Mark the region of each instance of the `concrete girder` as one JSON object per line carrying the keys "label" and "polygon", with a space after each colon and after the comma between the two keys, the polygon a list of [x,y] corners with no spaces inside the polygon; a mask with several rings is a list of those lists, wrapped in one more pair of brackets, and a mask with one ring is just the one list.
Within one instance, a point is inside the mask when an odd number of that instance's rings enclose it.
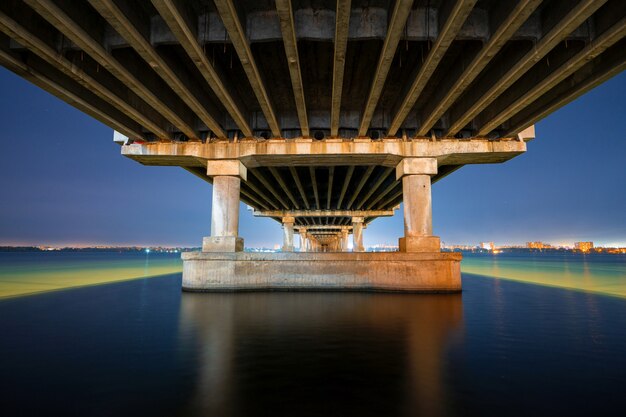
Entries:
{"label": "concrete girder", "polygon": [[140,125],[81,85],[76,83],[66,75],[58,71],[41,59],[37,63],[36,56],[32,56],[25,62],[0,46],[0,64],[34,84],[47,91],[105,124],[113,127],[118,131],[130,138],[142,140],[147,140]]}
{"label": "concrete girder", "polygon": [[[137,75],[140,70],[134,71],[130,67],[121,62],[119,58],[114,57],[101,41],[101,33],[105,24],[94,23],[100,19],[97,15],[88,17],[83,15],[83,19],[91,24],[79,24],[71,15],[76,7],[75,3],[68,5],[63,8],[50,0],[26,0],[26,3],[78,46],[109,72],[119,79],[134,92],[163,116],[167,121],[181,130],[184,134],[193,139],[197,139],[197,135],[191,126],[192,122],[189,117],[184,117],[182,108],[174,107],[170,104],[175,100],[175,96],[165,95],[163,91],[148,87],[146,78],[150,75]],[[163,140],[162,134],[153,132]],[[86,8],[81,11],[86,14]],[[97,26],[103,27],[98,30]]]}
{"label": "concrete girder", "polygon": [[49,44],[50,39],[45,39],[46,35],[41,36],[42,26],[35,20],[30,17],[19,22],[9,17],[0,7],[0,30],[20,43],[24,47],[86,88],[124,113],[162,139],[170,139],[170,135],[163,126],[146,114],[151,110],[146,106],[141,109],[131,105],[127,100],[129,94],[121,84],[116,84],[112,81],[105,86],[104,74],[96,75],[86,72],[88,68],[82,69],[78,68]]}
{"label": "concrete girder", "polygon": [[276,180],[278,182],[282,189],[291,201],[296,209],[300,209],[299,205],[288,187],[283,179],[280,174],[275,167],[268,167],[272,175]]}
{"label": "concrete girder", "polygon": [[306,209],[310,209],[310,206],[305,192],[302,183],[295,167],[291,166],[289,168],[291,174],[303,200],[305,205]]}
{"label": "concrete girder", "polygon": [[366,136],[369,128],[372,117],[377,106],[381,94],[399,42],[402,36],[406,21],[414,0],[396,0],[394,7],[389,23],[387,33],[374,75],[364,109],[362,113],[358,134],[362,137]]}
{"label": "concrete girder", "polygon": [[327,192],[326,209],[330,211],[331,205],[332,192],[333,184],[334,171],[335,167],[333,166],[332,166],[330,167],[329,168],[329,172],[328,183]]}
{"label": "concrete girder", "polygon": [[331,137],[338,137],[341,105],[341,98],[343,90],[343,84],[345,64],[345,57],[347,46],[351,8],[351,0],[345,0],[343,1],[337,1],[335,21],[334,53],[333,60],[333,79],[332,84],[331,107],[330,133]]}
{"label": "concrete girder", "polygon": [[400,140],[357,142],[327,143],[323,141],[307,142],[277,141],[259,142],[255,141],[233,142],[222,141],[204,144],[191,142],[183,143],[165,143],[133,144],[122,147],[123,155],[147,165],[194,165],[206,160],[221,159],[238,159],[249,169],[265,166],[302,167],[353,165],[395,167],[404,158],[436,158],[439,166],[449,165],[493,163],[504,162],[526,151],[526,144],[518,141],[477,139],[467,140],[445,139],[434,141],[418,139],[404,142]]}
{"label": "concrete girder", "polygon": [[349,184],[351,179],[354,172],[355,167],[352,165],[348,167],[348,170],[346,176],[344,177],[344,181],[338,200],[336,207],[338,209],[340,209]]}
{"label": "concrete girder", "polygon": [[[621,16],[621,18],[584,48],[561,65],[555,68],[546,76],[542,76],[539,82],[535,84],[530,88],[520,86],[515,92],[510,90],[515,90],[515,85],[507,91],[506,100],[511,103],[498,110],[496,115],[488,118],[489,121],[479,128],[478,135],[485,136],[500,125],[536,100],[556,85],[571,75],[586,64],[594,59],[620,40],[626,35],[626,16]],[[496,106],[499,104],[496,100],[492,105]]]}
{"label": "concrete girder", "polygon": [[[294,10],[297,40],[327,41],[331,42],[335,40],[336,20],[336,9],[303,7]],[[370,5],[363,7],[354,7],[351,11],[351,20],[347,40],[353,41],[379,39],[384,40],[387,30],[388,12],[385,8]],[[275,9],[267,9],[247,13],[245,19],[246,34],[250,43],[276,41],[283,40]],[[405,38],[410,41],[434,41],[438,35],[438,7],[413,7],[406,24]],[[202,41],[208,43],[223,43],[225,28],[216,12],[199,14],[196,27],[191,27]],[[468,20],[473,20],[472,25],[462,28],[458,35],[465,39],[483,40],[490,37],[489,17],[484,13],[473,13]],[[175,35],[169,31],[165,20],[157,19],[152,22],[150,38],[155,46],[171,44],[178,41]],[[541,25],[538,21],[526,22],[513,39],[539,39],[541,35]],[[120,48],[129,46],[125,39],[113,33],[107,33],[105,41],[112,48]],[[206,31],[204,22],[208,22]]]}
{"label": "concrete girder", "polygon": [[379,201],[380,201],[391,192],[400,186],[400,182],[394,180],[392,181],[380,192],[378,194],[367,206],[366,209],[369,210],[373,209]]}
{"label": "concrete girder", "polygon": [[382,217],[393,216],[394,212],[393,210],[278,210],[262,211],[254,210],[253,215],[257,217],[273,217],[277,218],[288,217],[327,217],[325,218],[334,217],[360,217],[364,218],[369,217]]}
{"label": "concrete girder", "polygon": [[603,5],[608,0],[580,0],[576,5],[568,7],[565,11],[558,9],[556,13],[564,13],[562,18],[548,16],[544,19],[557,21],[549,32],[545,33],[539,42],[519,60],[509,63],[510,67],[506,73],[494,79],[490,87],[483,91],[478,86],[466,91],[464,100],[453,107],[450,113],[450,126],[444,136],[453,136],[462,129],[497,98],[502,94],[531,68]]}
{"label": "concrete girder", "polygon": [[277,117],[252,53],[244,30],[239,19],[233,0],[214,0],[215,5],[222,20],[250,83],[272,133],[276,137],[281,137],[281,132]]}
{"label": "concrete girder", "polygon": [[260,171],[259,169],[251,170],[253,174],[269,191],[281,204],[285,209],[289,209],[289,205],[287,203],[276,190],[273,186],[265,177]]}
{"label": "concrete girder", "polygon": [[[398,130],[415,104],[415,103],[454,39],[473,8],[477,0],[455,0],[448,12],[447,16],[438,16],[445,22],[442,26],[435,43],[421,66],[417,75],[407,93],[401,103],[390,125],[388,133],[389,136],[395,136]],[[424,130],[422,126],[419,130]]]}
{"label": "concrete girder", "polygon": [[361,191],[374,170],[375,166],[369,166],[366,170],[356,188],[352,194],[352,196],[348,202],[346,206],[351,207]]}
{"label": "concrete girder", "polygon": [[360,202],[356,205],[356,209],[361,209],[365,203],[373,194],[379,190],[383,182],[388,179],[395,169],[389,166],[379,177],[374,184],[370,187],[365,195],[361,198]]}
{"label": "concrete girder", "polygon": [[348,231],[353,229],[351,225],[317,225],[315,226],[295,226],[295,229],[298,230],[317,231],[315,230],[344,230]]}
{"label": "concrete girder", "polygon": [[[457,65],[454,70],[458,75],[446,77],[444,81],[445,85],[437,89],[436,97],[428,102],[422,114],[418,136],[425,136],[448,109],[462,94],[516,32],[540,4],[543,0],[520,0],[516,2],[500,2],[497,9],[493,11],[494,15],[492,21],[501,22],[489,39],[467,65]],[[394,136],[404,118],[394,131],[394,124],[392,123],[389,134]]]}
{"label": "concrete girder", "polygon": [[153,4],[167,24],[171,32],[184,49],[215,94],[239,128],[246,137],[252,137],[253,133],[246,117],[241,110],[243,107],[235,97],[231,94],[224,78],[209,61],[200,44],[197,37],[197,26],[190,23],[192,19],[183,12],[184,8],[180,0],[152,0]]}
{"label": "concrete girder", "polygon": [[316,178],[315,167],[313,166],[309,166],[309,170],[312,186],[313,184],[314,195],[316,207],[318,210],[321,209],[319,195]]}
{"label": "concrete girder", "polygon": [[281,31],[283,36],[283,42],[286,56],[287,56],[288,65],[295,102],[297,112],[302,136],[309,137],[309,126],[306,108],[306,100],[305,100],[296,38],[294,18],[291,4],[291,0],[275,0],[275,4],[280,22]]}
{"label": "concrete girder", "polygon": [[[155,50],[149,39],[150,30],[148,17],[138,15],[138,10],[132,7],[132,3],[120,2],[113,0],[89,0],[90,4],[102,15],[113,28],[129,42],[132,47],[145,61],[183,101],[208,128],[219,138],[225,138],[226,134],[220,124],[212,115],[207,105],[210,101],[205,97],[197,96],[201,89],[192,84],[192,77],[185,74],[185,70],[181,66],[175,67],[175,60],[168,61]],[[193,140],[199,140],[199,134],[193,125],[188,121],[183,120],[177,113],[173,113],[174,124],[186,135]]]}
{"label": "concrete girder", "polygon": [[575,99],[626,69],[626,56],[623,52],[626,46],[616,44],[593,61],[588,63],[575,73],[557,85],[553,90],[559,94],[545,94],[507,121],[508,128],[502,136],[513,136],[524,130]]}

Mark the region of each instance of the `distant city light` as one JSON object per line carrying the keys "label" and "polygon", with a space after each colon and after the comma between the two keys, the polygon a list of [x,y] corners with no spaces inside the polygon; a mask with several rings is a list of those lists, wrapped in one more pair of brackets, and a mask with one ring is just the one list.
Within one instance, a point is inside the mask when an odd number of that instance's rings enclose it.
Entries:
{"label": "distant city light", "polygon": [[150,249],[146,248],[145,251],[146,253],[150,253]]}

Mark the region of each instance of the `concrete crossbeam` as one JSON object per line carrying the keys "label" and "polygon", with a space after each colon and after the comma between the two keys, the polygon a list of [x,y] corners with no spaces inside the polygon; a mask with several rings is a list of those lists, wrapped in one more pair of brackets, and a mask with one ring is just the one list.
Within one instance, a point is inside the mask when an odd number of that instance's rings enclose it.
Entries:
{"label": "concrete crossbeam", "polygon": [[286,141],[257,141],[197,143],[164,143],[134,144],[122,146],[122,154],[147,165],[195,165],[201,160],[238,159],[249,169],[264,166],[315,166],[348,165],[377,165],[395,168],[403,158],[436,158],[439,166],[444,165],[499,163],[506,161],[526,151],[526,144],[515,140],[496,140],[476,139],[464,141],[453,139],[443,139],[438,141],[422,140],[403,141],[399,140],[358,142],[348,141],[338,143],[322,141],[308,142]]}
{"label": "concrete crossbeam", "polygon": [[[292,217],[371,217],[386,217],[394,215],[394,210],[274,210],[262,211],[254,210],[253,215],[257,217],[274,217],[279,218],[291,216]],[[309,228],[313,228],[315,226],[308,226]]]}

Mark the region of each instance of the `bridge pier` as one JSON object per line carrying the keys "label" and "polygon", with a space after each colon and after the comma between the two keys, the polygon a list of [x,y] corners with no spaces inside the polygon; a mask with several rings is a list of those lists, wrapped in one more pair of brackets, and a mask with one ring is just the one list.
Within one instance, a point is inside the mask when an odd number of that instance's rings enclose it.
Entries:
{"label": "bridge pier", "polygon": [[432,235],[432,212],[431,175],[437,175],[437,160],[430,158],[406,158],[396,167],[396,178],[402,181],[404,212],[404,230],[405,236],[399,239],[399,251],[404,252],[440,252],[440,238]]}
{"label": "bridge pier", "polygon": [[282,219],[283,229],[283,239],[284,241],[282,249],[283,252],[294,252],[294,225],[295,219],[292,217],[285,217]]}
{"label": "bridge pier", "polygon": [[353,252],[363,252],[365,251],[363,243],[363,225],[364,217],[352,217],[353,235]]}
{"label": "bridge pier", "polygon": [[244,243],[243,239],[238,236],[240,192],[241,179],[246,179],[246,168],[237,160],[225,160],[223,161],[211,161],[207,163],[207,175],[213,178],[212,212],[211,219],[211,236],[203,238],[202,252],[238,252],[243,251]]}

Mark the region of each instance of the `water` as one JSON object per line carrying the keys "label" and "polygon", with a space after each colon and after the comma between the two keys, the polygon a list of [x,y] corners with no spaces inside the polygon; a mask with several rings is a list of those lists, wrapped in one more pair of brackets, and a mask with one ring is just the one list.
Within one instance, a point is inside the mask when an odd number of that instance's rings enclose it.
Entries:
{"label": "water", "polygon": [[[449,295],[291,293],[197,294],[180,292],[180,273],[0,300],[0,415],[173,416],[473,416],[502,416],[621,415],[626,406],[626,298],[481,276],[465,273],[463,294]],[[587,257],[592,282],[597,265],[609,263],[623,272],[623,259],[614,265],[604,257]],[[465,257],[473,264],[489,270],[488,256]],[[498,258],[498,265],[524,262],[523,256],[514,259]],[[538,260],[531,256],[526,259],[531,271]],[[133,266],[141,257],[121,259]],[[613,278],[623,285],[626,277],[619,273]],[[577,271],[579,260],[572,258],[570,268]],[[75,262],[70,255],[58,265]],[[84,259],[83,269],[92,262]]]}

